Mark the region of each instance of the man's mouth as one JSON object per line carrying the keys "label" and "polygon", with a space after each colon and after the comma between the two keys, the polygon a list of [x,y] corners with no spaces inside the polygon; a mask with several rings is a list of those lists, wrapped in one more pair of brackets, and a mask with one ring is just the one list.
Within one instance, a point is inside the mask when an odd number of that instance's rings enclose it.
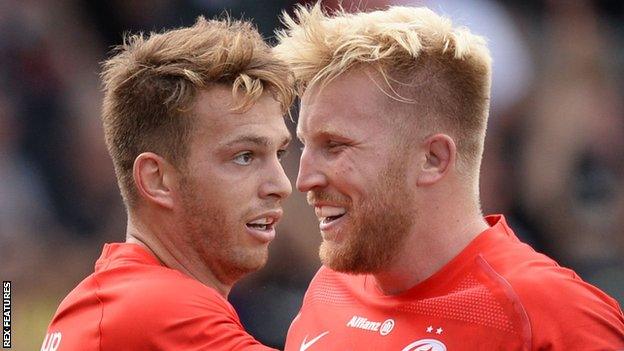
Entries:
{"label": "man's mouth", "polygon": [[326,206],[315,206],[315,213],[321,224],[328,225],[337,220],[345,215],[347,211],[344,207]]}
{"label": "man's mouth", "polygon": [[282,214],[282,209],[276,209],[259,214],[255,217],[246,222],[247,233],[249,234],[257,240],[263,243],[267,243],[271,241],[275,238],[276,232],[275,227],[281,218]]}
{"label": "man's mouth", "polygon": [[263,231],[271,231],[274,227],[276,220],[274,217],[263,217],[247,223],[246,222],[246,226],[251,229]]}

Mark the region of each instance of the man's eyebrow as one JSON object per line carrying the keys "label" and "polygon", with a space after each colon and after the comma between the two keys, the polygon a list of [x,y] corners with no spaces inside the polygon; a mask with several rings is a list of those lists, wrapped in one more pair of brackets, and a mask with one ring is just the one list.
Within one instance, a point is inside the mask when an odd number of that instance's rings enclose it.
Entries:
{"label": "man's eyebrow", "polygon": [[337,129],[328,127],[322,127],[317,131],[317,135],[324,137],[339,137],[343,134]]}
{"label": "man's eyebrow", "polygon": [[[255,135],[242,135],[228,142],[223,146],[227,147],[231,147],[237,144],[244,143],[250,143],[255,144],[261,146],[268,147],[272,145],[271,140],[267,137]],[[291,137],[292,136],[288,135],[283,137],[281,141],[280,146],[287,145],[291,141]]]}
{"label": "man's eyebrow", "polygon": [[250,143],[259,145],[264,146],[269,146],[270,142],[268,138],[260,136],[254,135],[243,135],[236,137],[232,140],[231,140],[224,144],[225,147],[229,147],[242,143]]}
{"label": "man's eyebrow", "polygon": [[[341,138],[343,134],[341,133],[340,129],[335,128],[328,126],[320,126],[314,131],[314,135],[307,137],[317,138],[322,137],[320,138],[336,137]],[[304,137],[302,132],[298,130],[297,133],[297,137],[300,141],[304,142]]]}

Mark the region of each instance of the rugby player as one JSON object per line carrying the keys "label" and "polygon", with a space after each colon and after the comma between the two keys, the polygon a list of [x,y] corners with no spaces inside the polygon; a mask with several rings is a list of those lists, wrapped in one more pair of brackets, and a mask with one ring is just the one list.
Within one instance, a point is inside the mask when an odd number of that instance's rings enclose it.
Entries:
{"label": "rugby player", "polygon": [[61,303],[48,328],[41,350],[268,350],[245,331],[227,297],[233,285],[242,277],[261,268],[266,263],[268,246],[275,236],[275,227],[282,215],[281,203],[292,191],[280,161],[291,138],[283,119],[294,97],[292,75],[285,64],[275,60],[270,48],[250,23],[231,20],[206,20],[200,17],[192,27],[176,29],[157,34],[130,36],[103,65],[102,79],[104,84],[103,121],[106,142],[111,156],[128,217],[125,243],[106,244],[92,274],[80,283]]}
{"label": "rugby player", "polygon": [[277,56],[291,64],[302,99],[296,135],[304,143],[296,188],[305,193],[318,218],[322,240],[320,255],[323,264],[308,288],[299,315],[293,320],[287,337],[286,350],[433,350],[624,350],[624,317],[616,301],[566,268],[518,240],[502,215],[482,216],[479,198],[479,174],[490,101],[491,61],[485,39],[464,28],[454,28],[451,21],[426,8],[395,7],[367,13],[325,12],[320,5],[299,8],[293,17],[284,14],[285,29],[278,34]]}

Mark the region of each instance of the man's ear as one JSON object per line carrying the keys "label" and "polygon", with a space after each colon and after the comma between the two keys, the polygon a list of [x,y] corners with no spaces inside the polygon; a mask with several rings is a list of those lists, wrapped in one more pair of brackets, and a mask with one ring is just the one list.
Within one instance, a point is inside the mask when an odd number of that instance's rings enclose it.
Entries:
{"label": "man's ear", "polygon": [[417,183],[420,187],[434,184],[444,177],[455,165],[457,155],[455,143],[451,137],[445,134],[436,134],[426,138],[423,142],[422,145],[424,151],[425,159],[421,166],[418,176]]}
{"label": "man's ear", "polygon": [[174,198],[174,184],[177,178],[177,174],[175,168],[162,157],[152,152],[145,152],[136,157],[133,167],[133,177],[138,193],[146,202],[156,204],[169,209],[173,208]]}

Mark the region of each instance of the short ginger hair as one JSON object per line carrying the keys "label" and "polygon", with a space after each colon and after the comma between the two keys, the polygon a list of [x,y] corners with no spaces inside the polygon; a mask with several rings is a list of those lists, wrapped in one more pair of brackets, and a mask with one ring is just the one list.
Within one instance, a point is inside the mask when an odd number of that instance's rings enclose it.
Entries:
{"label": "short ginger hair", "polygon": [[286,28],[277,32],[278,44],[274,49],[276,56],[289,64],[294,73],[299,94],[303,94],[310,86],[317,86],[321,88],[343,73],[356,68],[371,67],[380,73],[381,82],[374,82],[390,99],[388,112],[399,112],[408,117],[406,122],[430,133],[441,132],[449,133],[456,142],[460,161],[479,169],[489,109],[491,78],[491,58],[484,38],[474,34],[464,27],[454,28],[450,19],[443,17],[424,7],[407,7],[395,6],[372,12],[348,13],[341,9],[330,15],[318,3],[312,7],[298,6],[293,17],[284,12],[282,20]]}
{"label": "short ginger hair", "polygon": [[281,106],[282,112],[286,114],[295,96],[292,74],[285,63],[277,60],[254,26],[247,22],[229,19],[209,20],[199,17],[193,26],[158,33],[126,35],[123,44],[114,49],[114,56],[103,63],[102,78],[105,92],[102,115],[106,143],[113,162],[118,182],[126,206],[134,205],[138,197],[133,179],[133,163],[140,153],[150,151],[162,156],[178,168],[184,167],[188,151],[188,146],[194,121],[190,111],[200,90],[205,90],[217,85],[231,86],[233,95],[238,103],[232,110],[247,110],[265,93],[270,93]]}

